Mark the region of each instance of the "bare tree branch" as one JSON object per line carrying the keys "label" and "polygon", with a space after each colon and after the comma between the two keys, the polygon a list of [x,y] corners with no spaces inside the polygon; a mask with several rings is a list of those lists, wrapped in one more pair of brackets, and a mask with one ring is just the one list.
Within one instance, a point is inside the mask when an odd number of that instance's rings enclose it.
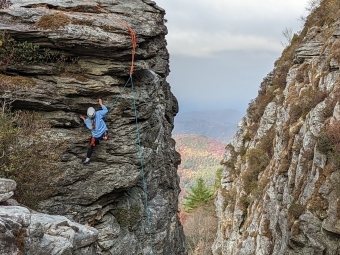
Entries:
{"label": "bare tree branch", "polygon": [[291,42],[293,37],[293,32],[292,28],[285,28],[282,32],[282,34],[286,40],[287,41],[283,42],[281,40],[281,45],[284,47],[288,47],[286,46],[290,45]]}

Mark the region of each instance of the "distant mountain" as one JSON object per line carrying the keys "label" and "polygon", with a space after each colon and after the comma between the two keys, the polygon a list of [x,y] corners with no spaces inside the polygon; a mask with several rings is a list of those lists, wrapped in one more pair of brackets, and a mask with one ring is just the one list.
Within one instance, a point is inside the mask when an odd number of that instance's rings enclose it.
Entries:
{"label": "distant mountain", "polygon": [[181,164],[178,169],[180,177],[180,183],[181,191],[179,198],[181,204],[183,196],[185,196],[187,190],[195,181],[198,177],[203,177],[209,186],[213,185],[215,180],[216,172],[221,167],[220,162],[223,157],[226,144],[228,144],[236,132],[238,123],[244,115],[244,114],[235,110],[220,110],[218,111],[200,111],[183,113],[179,113],[175,118],[175,126],[172,135],[176,142],[176,149],[181,155]]}
{"label": "distant mountain", "polygon": [[176,142],[176,149],[181,155],[181,163],[178,168],[178,173],[180,177],[180,182],[181,192],[179,198],[181,204],[182,199],[186,192],[189,186],[193,184],[197,178],[202,177],[206,181],[209,186],[212,186],[214,183],[216,175],[216,171],[221,167],[220,162],[223,157],[225,149],[225,144],[223,143],[199,134],[183,134],[179,135],[174,135],[173,137]]}
{"label": "distant mountain", "polygon": [[225,149],[225,145],[222,143],[210,138],[206,137],[202,135],[194,134],[184,134],[180,135],[174,135],[173,137],[176,142],[176,150],[180,153],[182,157],[182,161],[180,167],[183,169],[190,169],[196,171],[197,169],[219,165],[224,153]]}
{"label": "distant mountain", "polygon": [[237,129],[237,124],[245,114],[235,110],[230,110],[206,111],[199,111],[183,113],[179,113],[175,118],[175,126],[173,131],[173,135],[184,134],[200,134],[226,144],[231,140]]}

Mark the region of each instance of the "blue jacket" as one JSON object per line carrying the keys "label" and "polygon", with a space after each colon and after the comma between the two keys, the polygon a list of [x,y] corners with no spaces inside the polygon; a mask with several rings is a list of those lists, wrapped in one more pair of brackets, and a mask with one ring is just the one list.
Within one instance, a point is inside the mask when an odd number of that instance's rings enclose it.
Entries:
{"label": "blue jacket", "polygon": [[108,110],[106,106],[104,105],[102,105],[102,110],[97,110],[94,118],[95,124],[95,128],[96,129],[92,130],[92,123],[90,118],[86,118],[84,121],[84,122],[89,130],[91,130],[92,137],[96,138],[100,138],[104,133],[104,132],[108,130],[108,129],[103,119],[103,118],[108,112]]}

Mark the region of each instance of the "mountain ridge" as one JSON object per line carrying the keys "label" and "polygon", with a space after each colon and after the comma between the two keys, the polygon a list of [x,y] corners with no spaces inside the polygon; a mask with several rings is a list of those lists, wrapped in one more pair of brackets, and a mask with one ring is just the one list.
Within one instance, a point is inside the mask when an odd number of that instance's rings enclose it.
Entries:
{"label": "mountain ridge", "polygon": [[235,133],[236,131],[238,122],[240,121],[244,114],[238,111],[230,109],[225,110],[220,110],[212,111],[214,110],[204,111],[195,111],[177,114],[175,118],[174,126],[173,135],[188,134],[200,134],[209,137],[213,139],[227,144]]}

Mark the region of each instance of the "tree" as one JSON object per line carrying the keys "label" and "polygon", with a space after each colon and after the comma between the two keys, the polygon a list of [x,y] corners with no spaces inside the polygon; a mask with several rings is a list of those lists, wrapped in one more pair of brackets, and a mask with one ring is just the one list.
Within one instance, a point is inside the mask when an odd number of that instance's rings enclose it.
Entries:
{"label": "tree", "polygon": [[310,0],[307,2],[307,6],[304,8],[310,13],[311,13],[315,11],[317,7],[319,7],[321,3],[321,0]]}
{"label": "tree", "polygon": [[185,211],[189,212],[193,210],[193,209],[201,206],[205,204],[212,199],[213,199],[213,194],[210,189],[206,186],[205,182],[202,177],[201,177],[196,180],[196,184],[194,186],[190,186],[188,193],[188,196],[185,196],[183,206],[184,204]]}
{"label": "tree", "polygon": [[212,254],[211,249],[213,243],[216,236],[217,228],[217,218],[212,207],[210,208],[206,207],[202,207],[194,210],[192,213],[188,214],[186,218],[183,223],[183,227],[185,234],[185,238],[187,250],[189,255],[208,255]]}
{"label": "tree", "polygon": [[293,37],[293,32],[292,28],[285,28],[282,32],[282,34],[286,40],[287,41],[283,42],[281,40],[281,45],[284,47],[286,47],[290,45]]}

